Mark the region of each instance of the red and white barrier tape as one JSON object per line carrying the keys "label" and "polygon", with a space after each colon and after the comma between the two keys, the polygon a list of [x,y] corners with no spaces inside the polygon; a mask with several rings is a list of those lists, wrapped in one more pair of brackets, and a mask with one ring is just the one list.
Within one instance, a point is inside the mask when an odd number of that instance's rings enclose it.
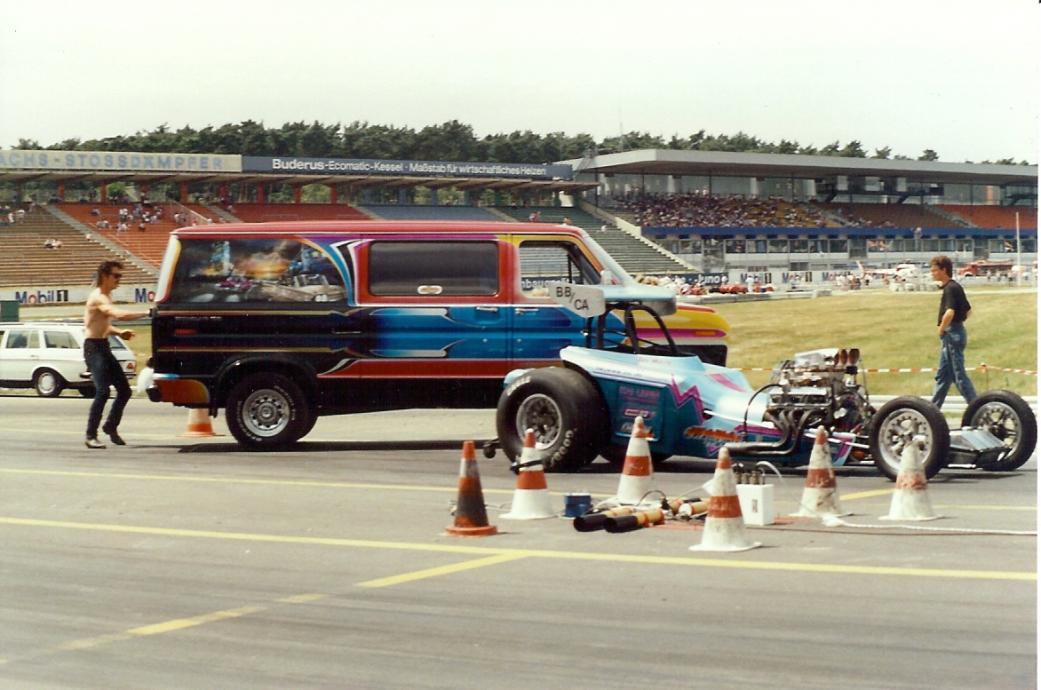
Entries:
{"label": "red and white barrier tape", "polygon": [[[934,373],[937,369],[928,367],[918,367],[916,368],[865,368],[860,370],[865,373]],[[988,365],[983,363],[972,369],[975,370],[1023,374],[1029,376],[1037,376],[1038,372],[1033,370],[999,367]],[[746,368],[738,368],[739,371],[746,372],[772,372],[773,368],[755,367],[748,367]]]}

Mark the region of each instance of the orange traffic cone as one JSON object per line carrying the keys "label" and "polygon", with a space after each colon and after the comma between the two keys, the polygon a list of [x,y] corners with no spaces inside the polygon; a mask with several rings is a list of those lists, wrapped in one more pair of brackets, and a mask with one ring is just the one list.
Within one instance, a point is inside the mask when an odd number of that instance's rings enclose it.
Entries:
{"label": "orange traffic cone", "polygon": [[521,466],[518,472],[517,481],[510,512],[502,515],[502,519],[513,519],[520,520],[549,518],[557,516],[552,507],[543,467],[535,455],[535,438],[533,430],[527,429],[520,461]]}
{"label": "orange traffic cone", "polygon": [[707,515],[701,544],[689,547],[693,551],[720,551],[731,552],[747,550],[761,546],[761,542],[752,542],[747,538],[735,481],[728,449],[724,447],[719,450],[718,460],[713,479],[705,483],[704,487],[710,496]]}
{"label": "orange traffic cone", "polygon": [[642,416],[637,416],[634,422],[616,495],[618,502],[624,504],[638,504],[647,499],[649,493],[654,493],[652,464],[648,438],[650,434],[646,427]]}
{"label": "orange traffic cone", "polygon": [[212,437],[218,435],[214,433],[208,410],[201,408],[190,408],[188,422],[185,432],[180,436],[185,437]]}
{"label": "orange traffic cone", "polygon": [[816,433],[815,443],[809,461],[809,467],[798,512],[792,515],[799,517],[816,517],[849,515],[841,510],[839,503],[836,478],[828,447],[828,438],[826,428],[820,425]]}
{"label": "orange traffic cone", "polygon": [[924,437],[918,436],[904,446],[901,455],[901,463],[896,482],[896,489],[892,497],[889,515],[880,517],[881,520],[910,520],[925,521],[940,518],[934,511],[927,492],[927,480],[922,466],[921,453]]}
{"label": "orange traffic cone", "polygon": [[453,525],[446,528],[447,534],[458,536],[489,536],[497,533],[497,527],[489,524],[475,455],[475,447],[472,439],[463,443],[459,475],[458,494]]}

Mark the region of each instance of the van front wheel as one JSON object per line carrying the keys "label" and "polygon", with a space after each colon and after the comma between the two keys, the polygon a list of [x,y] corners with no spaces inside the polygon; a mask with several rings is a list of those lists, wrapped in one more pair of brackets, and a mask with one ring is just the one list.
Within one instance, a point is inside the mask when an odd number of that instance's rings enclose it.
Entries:
{"label": "van front wheel", "polygon": [[280,374],[253,374],[243,379],[232,388],[227,398],[226,411],[226,421],[232,434],[241,444],[260,450],[281,447],[295,442],[307,432],[311,425],[311,412],[298,385],[288,377]]}

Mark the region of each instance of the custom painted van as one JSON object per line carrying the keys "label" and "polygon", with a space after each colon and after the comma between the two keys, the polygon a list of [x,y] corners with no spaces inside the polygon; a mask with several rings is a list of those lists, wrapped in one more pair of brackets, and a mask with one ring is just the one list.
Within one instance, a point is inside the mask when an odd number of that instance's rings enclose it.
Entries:
{"label": "custom painted van", "polygon": [[[417,407],[494,407],[506,373],[517,368],[558,365],[561,348],[582,342],[585,321],[549,298],[547,281],[630,284],[635,281],[583,230],[570,226],[533,223],[333,221],[213,225],[172,232],[158,281],[153,321],[153,382],[148,391],[150,399],[215,412],[225,407],[229,429],[240,443],[257,448],[282,446],[306,435],[319,415]],[[725,364],[727,322],[710,308],[684,304],[667,321],[678,345],[710,362]]]}

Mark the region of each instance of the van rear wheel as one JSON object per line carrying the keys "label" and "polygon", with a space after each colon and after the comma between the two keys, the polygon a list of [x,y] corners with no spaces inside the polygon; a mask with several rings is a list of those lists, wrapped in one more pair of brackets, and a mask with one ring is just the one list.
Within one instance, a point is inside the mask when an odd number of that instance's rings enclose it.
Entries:
{"label": "van rear wheel", "polygon": [[241,444],[260,450],[282,447],[293,443],[307,433],[312,424],[312,415],[300,387],[290,378],[281,374],[258,373],[247,376],[235,385],[228,395],[226,407],[226,419],[230,432]]}

